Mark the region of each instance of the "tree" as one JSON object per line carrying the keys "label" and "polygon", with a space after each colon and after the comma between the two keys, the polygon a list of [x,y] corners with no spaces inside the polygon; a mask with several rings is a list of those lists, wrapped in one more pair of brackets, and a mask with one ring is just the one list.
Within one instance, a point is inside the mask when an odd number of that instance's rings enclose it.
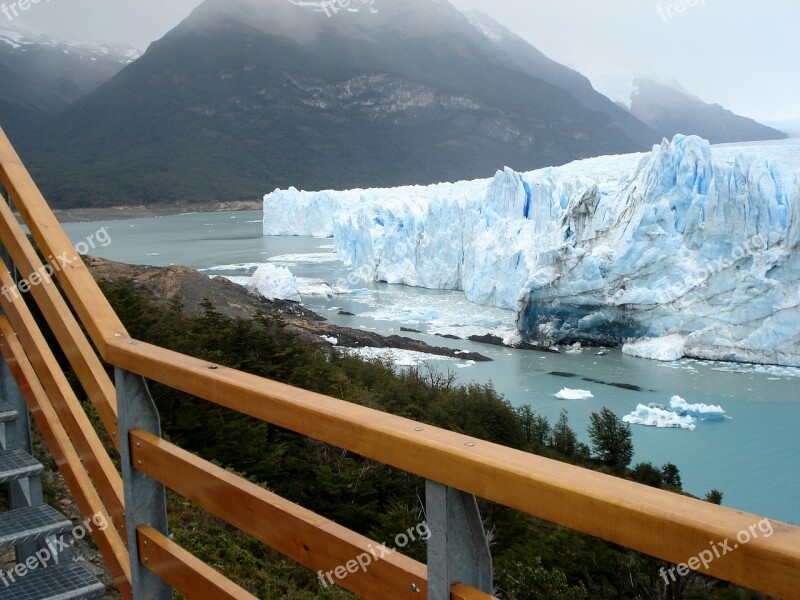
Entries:
{"label": "tree", "polygon": [[536,415],[534,418],[532,428],[532,435],[534,443],[538,444],[538,446],[543,447],[550,445],[552,441],[552,428],[547,418],[541,415]]}
{"label": "tree", "polygon": [[515,412],[524,430],[527,443],[539,447],[548,446],[551,442],[551,427],[546,417],[536,414],[528,404],[515,409]]}
{"label": "tree", "polygon": [[720,505],[722,504],[723,497],[723,493],[717,489],[713,489],[707,493],[705,497],[705,501],[713,504]]}
{"label": "tree", "polygon": [[522,426],[525,433],[525,436],[527,443],[531,444],[533,437],[533,425],[535,414],[529,405],[524,405],[513,409]]}
{"label": "tree", "polygon": [[590,425],[588,431],[594,453],[600,461],[616,470],[622,471],[629,465],[633,457],[632,433],[629,425],[622,422],[609,408],[603,407],[600,413],[592,413]]}
{"label": "tree", "polygon": [[632,471],[632,479],[635,481],[652,487],[661,488],[664,482],[664,476],[662,470],[656,467],[650,462],[637,463]]}
{"label": "tree", "polygon": [[574,457],[577,445],[577,437],[575,433],[568,425],[568,415],[566,410],[562,409],[558,420],[556,424],[553,428],[552,441],[552,446],[554,450],[568,458]]}
{"label": "tree", "polygon": [[665,486],[674,488],[678,490],[682,490],[682,483],[678,467],[672,463],[667,463],[662,466],[663,481]]}

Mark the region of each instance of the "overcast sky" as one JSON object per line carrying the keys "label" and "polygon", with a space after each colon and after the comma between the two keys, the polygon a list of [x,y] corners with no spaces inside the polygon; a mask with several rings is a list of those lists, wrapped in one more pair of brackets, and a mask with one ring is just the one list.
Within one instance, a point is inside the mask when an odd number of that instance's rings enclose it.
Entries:
{"label": "overcast sky", "polygon": [[[525,38],[554,59],[588,75],[597,89],[618,101],[628,95],[633,74],[655,74],[678,80],[685,88],[709,102],[717,102],[738,113],[764,120],[800,120],[800,34],[800,0],[519,0],[453,0],[457,6],[482,10]],[[41,0],[15,18],[12,24],[38,33],[63,32],[83,41],[126,41],[142,49],[180,22],[201,0]],[[376,9],[389,0],[373,0]],[[8,22],[0,14],[0,27]]]}

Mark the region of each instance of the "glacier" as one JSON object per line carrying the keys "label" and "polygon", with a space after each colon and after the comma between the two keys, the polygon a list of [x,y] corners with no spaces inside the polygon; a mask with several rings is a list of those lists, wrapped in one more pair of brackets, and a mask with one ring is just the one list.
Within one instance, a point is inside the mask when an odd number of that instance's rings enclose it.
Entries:
{"label": "glacier", "polygon": [[[589,344],[629,347],[630,353],[670,360],[685,357],[800,367],[800,143],[711,146],[699,137],[678,135],[645,153],[599,157],[524,173],[505,168],[490,179],[386,189],[309,192],[278,190],[264,197],[264,235],[309,235],[333,238],[337,256],[364,279],[436,289],[463,290],[470,302],[517,311],[516,326],[523,340],[546,345]],[[669,340],[669,351],[659,350],[659,339]]]}

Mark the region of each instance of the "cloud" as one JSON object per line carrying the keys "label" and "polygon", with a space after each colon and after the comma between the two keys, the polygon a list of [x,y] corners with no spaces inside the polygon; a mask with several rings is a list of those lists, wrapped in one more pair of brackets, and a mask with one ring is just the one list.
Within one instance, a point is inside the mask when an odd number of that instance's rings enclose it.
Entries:
{"label": "cloud", "polygon": [[[800,78],[792,76],[800,53],[800,36],[796,36],[796,26],[800,21],[800,3],[795,0],[769,0],[758,4],[749,0],[694,0],[694,6],[677,13],[675,0],[530,0],[452,0],[457,6],[484,11],[529,41],[552,58],[585,74],[600,91],[619,101],[626,94],[633,74],[656,73],[678,80],[686,88],[708,102],[716,102],[742,115],[771,120],[799,118],[796,100],[800,95]],[[51,0],[30,6],[13,24],[39,33],[58,32],[79,40],[128,42],[141,49],[171,30],[199,4],[200,0]],[[379,3],[398,0],[374,0]]]}

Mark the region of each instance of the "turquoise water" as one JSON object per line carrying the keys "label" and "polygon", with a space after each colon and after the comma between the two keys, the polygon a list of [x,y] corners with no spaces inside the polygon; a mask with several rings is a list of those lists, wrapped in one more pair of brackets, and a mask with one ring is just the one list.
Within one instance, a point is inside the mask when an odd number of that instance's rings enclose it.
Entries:
{"label": "turquoise water", "polygon": [[[495,329],[500,333],[513,330],[513,313],[469,304],[460,292],[423,290],[401,286],[355,281],[348,284],[351,293],[332,296],[303,296],[304,304],[337,324],[397,334],[402,326],[417,329],[421,334],[405,333],[433,344],[480,352],[494,359],[491,363],[470,364],[463,361],[431,361],[433,368],[450,369],[461,382],[490,382],[514,405],[528,404],[554,422],[563,407],[569,410],[570,423],[585,443],[590,414],[605,405],[621,416],[632,412],[638,403],[666,403],[676,394],[693,403],[721,404],[731,419],[719,422],[700,422],[694,431],[633,426],[636,461],[673,462],[679,467],[686,492],[701,496],[714,487],[724,492],[724,505],[776,519],[800,524],[800,478],[796,467],[800,458],[800,370],[767,368],[686,360],[668,364],[631,357],[612,349],[598,357],[596,348],[560,355],[521,351],[432,336],[436,332],[466,336]],[[208,275],[246,276],[259,264],[277,256],[297,277],[320,279],[332,284],[348,276],[348,270],[331,255],[332,240],[305,238],[264,238],[261,234],[261,211],[233,213],[206,213],[98,223],[75,223],[64,226],[75,244],[105,226],[112,242],[92,253],[121,262],[161,266],[177,264],[200,269],[218,268]],[[553,396],[564,387],[590,390],[595,398],[577,401],[560,401]],[[641,386],[645,391],[638,392],[582,381],[582,377]],[[568,379],[548,374],[555,371],[575,373],[581,377]],[[340,309],[357,316],[340,316]]]}

